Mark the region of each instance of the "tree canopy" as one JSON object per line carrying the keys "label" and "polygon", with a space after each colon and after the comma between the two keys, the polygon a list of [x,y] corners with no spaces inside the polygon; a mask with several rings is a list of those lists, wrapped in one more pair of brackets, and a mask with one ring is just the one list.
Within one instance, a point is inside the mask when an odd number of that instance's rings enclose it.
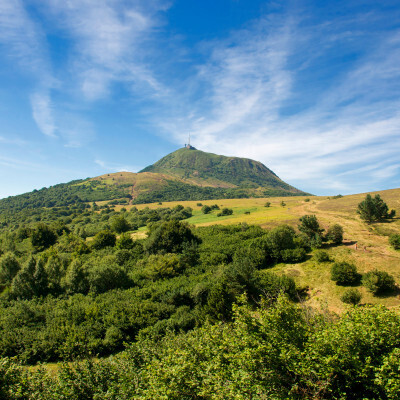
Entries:
{"label": "tree canopy", "polygon": [[395,215],[395,210],[391,210],[389,213],[389,209],[387,205],[380,196],[381,195],[377,194],[373,197],[369,194],[367,194],[364,200],[358,204],[357,212],[360,216],[361,219],[368,223],[376,221],[381,221],[385,219],[393,218]]}

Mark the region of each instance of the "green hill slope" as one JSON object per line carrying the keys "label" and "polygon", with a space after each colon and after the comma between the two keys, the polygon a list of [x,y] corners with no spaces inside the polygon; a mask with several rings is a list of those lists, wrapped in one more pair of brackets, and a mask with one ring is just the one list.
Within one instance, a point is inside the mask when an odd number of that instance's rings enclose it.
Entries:
{"label": "green hill slope", "polygon": [[247,158],[229,157],[205,152],[194,149],[183,148],[169,154],[154,164],[147,167],[140,172],[164,173],[178,178],[183,180],[187,183],[202,186],[229,188],[237,187],[248,188],[268,187],[290,192],[294,194],[299,193],[304,194],[304,193],[282,181],[276,174],[261,163]]}
{"label": "green hill slope", "polygon": [[13,214],[22,210],[33,209],[72,206],[86,207],[88,202],[109,201],[121,204],[135,204],[168,201],[200,200],[230,198],[238,198],[303,195],[307,194],[287,184],[261,163],[246,158],[229,157],[208,153],[193,149],[183,148],[169,154],[150,166],[137,173],[125,172],[111,173],[93,178],[89,178],[56,185],[46,188],[0,200],[0,214]]}

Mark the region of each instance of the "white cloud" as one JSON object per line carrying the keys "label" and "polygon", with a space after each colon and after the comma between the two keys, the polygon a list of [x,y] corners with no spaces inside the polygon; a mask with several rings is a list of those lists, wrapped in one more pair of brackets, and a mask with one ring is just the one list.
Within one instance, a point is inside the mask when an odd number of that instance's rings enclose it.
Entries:
{"label": "white cloud", "polygon": [[31,97],[31,102],[33,117],[40,130],[46,135],[51,137],[55,137],[56,125],[55,127],[51,103],[50,96],[47,92],[41,93],[34,93]]}
{"label": "white cloud", "polygon": [[[398,95],[400,88],[400,34],[396,30],[378,36],[374,43],[359,43],[364,51],[337,73],[329,65],[331,81],[313,81],[312,71],[319,73],[317,63],[325,56],[329,62],[331,47],[344,40],[354,40],[350,35],[340,35],[335,30],[335,21],[328,27],[307,26],[291,16],[261,19],[255,26],[234,34],[227,41],[210,43],[212,49],[209,61],[199,67],[199,76],[190,78],[204,85],[202,97],[191,103],[196,93],[185,92],[174,105],[171,118],[164,114],[158,125],[178,142],[184,142],[189,131],[192,136],[192,143],[200,149],[213,152],[257,159],[276,172],[281,178],[306,189],[318,186],[333,190],[340,188],[349,191],[375,184],[398,173],[398,163],[392,164],[400,149],[400,119]],[[364,169],[364,180],[358,175],[340,173],[376,163],[386,160],[380,169]],[[355,21],[340,21],[340,29],[347,27],[350,32]],[[315,27],[316,33],[309,34]],[[181,108],[184,113],[175,112]],[[357,38],[362,41],[370,38]]]}
{"label": "white cloud", "polygon": [[157,23],[156,13],[166,9],[166,2],[156,1],[147,4],[141,0],[128,3],[118,0],[71,0],[67,2],[63,0],[48,0],[48,4],[61,25],[74,41],[75,51],[71,54],[74,73],[79,77],[80,89],[89,101],[105,97],[109,94],[110,87],[114,81],[130,82],[136,85],[145,85],[148,90],[159,93],[164,89],[162,85],[155,77],[144,61],[144,56],[150,43],[149,36]]}

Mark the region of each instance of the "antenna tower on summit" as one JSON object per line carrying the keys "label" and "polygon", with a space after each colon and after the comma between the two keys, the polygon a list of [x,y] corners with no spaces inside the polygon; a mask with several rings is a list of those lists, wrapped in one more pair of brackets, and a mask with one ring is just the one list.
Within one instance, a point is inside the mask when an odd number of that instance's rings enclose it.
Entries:
{"label": "antenna tower on summit", "polygon": [[190,142],[191,136],[189,132],[188,139],[188,144],[185,144],[185,147],[188,149],[196,150],[195,149],[193,146],[191,146]]}

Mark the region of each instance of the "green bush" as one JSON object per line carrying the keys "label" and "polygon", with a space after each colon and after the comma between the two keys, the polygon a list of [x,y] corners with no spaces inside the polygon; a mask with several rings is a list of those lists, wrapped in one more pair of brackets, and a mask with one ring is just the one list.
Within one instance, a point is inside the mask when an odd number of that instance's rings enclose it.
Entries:
{"label": "green bush", "polygon": [[35,228],[31,234],[31,241],[33,245],[37,251],[42,251],[54,244],[55,244],[57,240],[57,236],[55,232],[51,228],[46,225],[41,223]]}
{"label": "green bush", "polygon": [[223,208],[217,215],[218,217],[222,216],[226,216],[231,215],[233,214],[233,210],[228,208]]}
{"label": "green bush", "polygon": [[376,295],[385,292],[393,290],[395,287],[395,282],[393,276],[384,271],[380,271],[376,269],[363,275],[362,282],[365,287],[371,292]]}
{"label": "green bush", "polygon": [[317,248],[321,247],[322,243],[322,235],[323,229],[319,227],[319,223],[315,215],[304,215],[299,219],[300,223],[298,226],[299,231],[305,234],[309,239],[310,243],[312,247]]}
{"label": "green bush", "polygon": [[270,207],[271,203],[270,202],[266,202],[264,205],[264,207]]}
{"label": "green bush", "polygon": [[400,249],[400,234],[391,234],[389,237],[389,242],[392,247],[397,250]]}
{"label": "green bush", "polygon": [[156,225],[150,226],[149,235],[144,247],[147,252],[152,254],[161,253],[181,253],[183,249],[183,244],[186,242],[192,242],[199,243],[198,237],[194,235],[187,223],[183,223],[173,219],[173,220],[164,222]]}
{"label": "green bush", "polygon": [[116,242],[116,238],[115,234],[111,233],[110,231],[104,230],[97,233],[90,244],[92,248],[98,250],[102,249],[106,247],[111,247],[115,246]]}
{"label": "green bush", "polygon": [[341,301],[347,304],[357,305],[361,300],[362,296],[358,289],[352,288],[350,288],[345,291],[341,297]]}
{"label": "green bush", "polygon": [[128,221],[121,215],[114,218],[111,223],[111,228],[114,232],[119,233],[121,233],[129,231],[131,228],[131,226]]}
{"label": "green bush", "polygon": [[206,205],[202,206],[201,210],[203,214],[209,214],[212,210],[210,206]]}
{"label": "green bush", "polygon": [[365,199],[361,202],[358,205],[357,213],[359,214],[361,219],[369,223],[376,221],[381,221],[385,219],[389,219],[395,217],[395,210],[391,210],[390,213],[387,205],[380,196],[379,194],[375,194],[374,198],[369,194],[367,194]]}
{"label": "green bush", "polygon": [[307,254],[304,248],[296,248],[294,249],[287,249],[282,251],[281,254],[281,258],[283,262],[288,263],[299,263],[305,260]]}
{"label": "green bush", "polygon": [[11,284],[12,280],[21,268],[21,267],[18,261],[15,257],[13,253],[7,253],[1,257],[0,262],[0,285],[3,284],[7,284],[5,285]]}
{"label": "green bush", "polygon": [[314,252],[314,256],[317,261],[317,262],[321,263],[323,262],[327,262],[331,261],[329,255],[326,251],[322,250],[317,250]]}
{"label": "green bush", "polygon": [[119,249],[131,249],[135,246],[134,243],[134,242],[130,234],[125,232],[126,233],[122,233],[116,242],[116,248]]}
{"label": "green bush", "polygon": [[349,285],[356,284],[360,279],[360,275],[357,271],[355,265],[345,262],[337,262],[332,265],[331,271],[331,279],[336,282],[337,285]]}
{"label": "green bush", "polygon": [[327,232],[327,236],[326,234],[327,239],[332,241],[335,244],[341,244],[343,240],[343,228],[342,226],[338,224],[333,224],[335,225],[330,226]]}

